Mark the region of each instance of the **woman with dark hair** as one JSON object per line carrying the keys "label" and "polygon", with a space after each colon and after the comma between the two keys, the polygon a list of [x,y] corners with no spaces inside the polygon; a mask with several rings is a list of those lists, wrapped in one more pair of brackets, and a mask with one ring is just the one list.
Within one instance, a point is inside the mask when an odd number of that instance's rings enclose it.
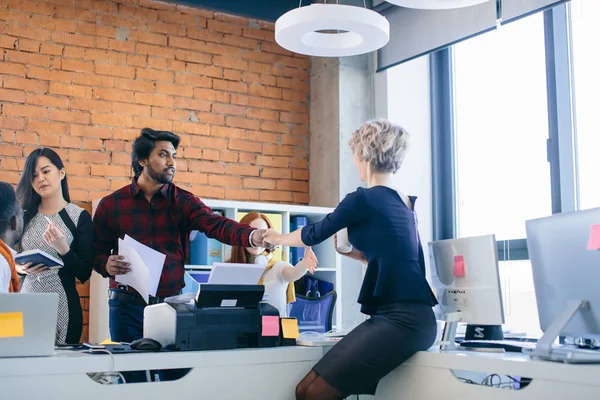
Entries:
{"label": "woman with dark hair", "polygon": [[[255,263],[260,264],[259,256],[266,256],[265,263],[265,269],[258,283],[265,285],[265,295],[269,304],[278,309],[281,317],[288,317],[287,304],[295,302],[294,282],[304,276],[308,270],[312,274],[316,270],[317,260],[310,247],[306,247],[305,257],[295,266],[283,261],[277,260],[273,258],[269,251],[261,247],[252,247],[232,246],[229,263]],[[272,224],[268,217],[260,212],[252,211],[247,214],[241,219],[240,223],[249,225],[258,229],[272,229]]]}
{"label": "woman with dark hair", "polygon": [[93,246],[93,227],[91,218],[88,212],[70,202],[66,173],[61,159],[56,152],[48,148],[40,148],[33,151],[27,158],[21,178],[17,188],[17,196],[24,210],[24,230],[20,245],[22,251],[39,249],[63,261],[64,267],[51,269],[44,265],[16,265],[17,270],[24,278],[20,292],[41,293],[59,293],[59,300],[56,339],[56,343],[79,343],[83,324],[83,319],[79,296],[76,289],[75,278],[84,283],[90,278],[94,253]]}

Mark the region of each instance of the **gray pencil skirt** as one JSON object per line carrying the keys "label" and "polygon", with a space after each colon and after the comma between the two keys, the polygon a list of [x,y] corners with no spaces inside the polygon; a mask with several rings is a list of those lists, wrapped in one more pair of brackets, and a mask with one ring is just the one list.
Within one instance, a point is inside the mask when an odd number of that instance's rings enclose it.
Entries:
{"label": "gray pencil skirt", "polygon": [[379,307],[374,315],[351,331],[339,342],[314,366],[313,370],[330,385],[347,396],[355,394],[374,394],[379,380],[400,365],[418,351],[425,350],[432,346],[436,337],[436,320],[431,306],[420,302],[402,302]]}

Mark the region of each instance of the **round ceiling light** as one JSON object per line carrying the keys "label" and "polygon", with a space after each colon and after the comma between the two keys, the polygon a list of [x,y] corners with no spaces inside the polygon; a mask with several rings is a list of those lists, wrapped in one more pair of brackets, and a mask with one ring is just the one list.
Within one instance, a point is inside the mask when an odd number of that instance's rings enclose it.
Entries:
{"label": "round ceiling light", "polygon": [[402,7],[420,9],[436,10],[443,9],[449,9],[467,7],[486,2],[490,0],[385,0],[388,2]]}
{"label": "round ceiling light", "polygon": [[374,11],[362,7],[332,4],[314,4],[297,8],[286,13],[277,20],[275,26],[275,39],[280,46],[292,52],[311,56],[330,57],[337,57],[357,55],[374,51],[384,46],[389,40],[389,23],[386,18]]}

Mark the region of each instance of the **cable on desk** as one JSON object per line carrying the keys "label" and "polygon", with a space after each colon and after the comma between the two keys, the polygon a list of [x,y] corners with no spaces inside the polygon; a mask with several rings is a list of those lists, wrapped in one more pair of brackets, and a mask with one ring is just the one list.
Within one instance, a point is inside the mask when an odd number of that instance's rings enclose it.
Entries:
{"label": "cable on desk", "polygon": [[122,383],[125,384],[126,380],[122,374],[118,371],[114,371],[115,365],[115,361],[113,353],[105,349],[88,349],[90,350],[77,351],[80,353],[94,354],[95,353],[105,353],[110,355],[111,364],[110,365],[109,371],[102,372],[98,372],[93,374],[87,374],[91,379],[96,382],[104,385],[113,383],[113,379],[106,379],[116,377],[122,380]]}

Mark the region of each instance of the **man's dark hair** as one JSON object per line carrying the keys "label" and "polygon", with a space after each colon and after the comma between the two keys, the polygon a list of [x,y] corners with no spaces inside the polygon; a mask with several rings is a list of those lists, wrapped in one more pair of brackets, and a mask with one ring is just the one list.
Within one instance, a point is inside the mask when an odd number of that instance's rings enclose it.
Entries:
{"label": "man's dark hair", "polygon": [[176,150],[180,141],[180,137],[169,131],[159,131],[148,128],[143,128],[141,131],[141,135],[135,140],[132,146],[132,166],[135,177],[139,177],[143,169],[143,168],[139,163],[140,160],[148,159],[152,151],[155,147],[157,141],[167,141],[171,143]]}
{"label": "man's dark hair", "polygon": [[0,233],[3,233],[10,229],[10,224],[12,219],[19,214],[20,210],[20,206],[17,200],[15,192],[13,188],[10,184],[4,182],[0,182]]}

